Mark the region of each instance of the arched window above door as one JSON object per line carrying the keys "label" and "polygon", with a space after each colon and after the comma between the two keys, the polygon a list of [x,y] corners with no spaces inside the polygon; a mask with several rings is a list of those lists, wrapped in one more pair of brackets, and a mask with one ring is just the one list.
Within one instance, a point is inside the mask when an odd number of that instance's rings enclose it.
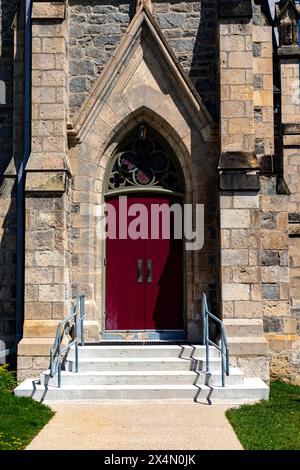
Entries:
{"label": "arched window above door", "polygon": [[184,193],[184,188],[182,175],[174,154],[167,144],[162,140],[158,134],[142,123],[118,148],[115,154],[111,171],[108,179],[107,192],[137,188],[144,189],[162,189],[178,193]]}

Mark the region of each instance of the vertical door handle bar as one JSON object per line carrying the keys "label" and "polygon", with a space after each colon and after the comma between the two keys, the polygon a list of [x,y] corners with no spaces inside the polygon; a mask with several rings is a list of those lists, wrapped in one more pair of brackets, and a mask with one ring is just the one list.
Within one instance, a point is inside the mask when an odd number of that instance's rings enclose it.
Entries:
{"label": "vertical door handle bar", "polygon": [[152,261],[150,258],[147,262],[147,281],[148,283],[152,283]]}
{"label": "vertical door handle bar", "polygon": [[137,262],[137,281],[138,283],[142,283],[143,281],[143,260],[141,259],[140,258]]}

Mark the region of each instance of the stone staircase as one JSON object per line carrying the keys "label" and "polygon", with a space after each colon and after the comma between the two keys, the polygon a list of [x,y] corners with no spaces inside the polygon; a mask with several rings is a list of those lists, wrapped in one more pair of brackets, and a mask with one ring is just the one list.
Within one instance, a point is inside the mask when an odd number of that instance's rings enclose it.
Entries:
{"label": "stone staircase", "polygon": [[193,401],[201,403],[219,403],[238,404],[257,401],[268,398],[269,390],[267,386],[260,378],[245,378],[243,372],[238,368],[231,368],[229,377],[226,377],[226,387],[221,387],[221,360],[218,352],[215,348],[210,348],[210,375],[205,374],[205,346],[194,345],[123,345],[118,346],[106,345],[79,347],[79,372],[75,374],[75,353],[73,348],[69,352],[62,373],[62,388],[57,387],[57,376],[51,380],[48,370],[35,380],[28,379],[21,383],[15,390],[16,396],[30,396],[35,400],[47,402],[72,401],[97,401],[97,402],[118,400],[149,401],[161,400],[168,401]]}

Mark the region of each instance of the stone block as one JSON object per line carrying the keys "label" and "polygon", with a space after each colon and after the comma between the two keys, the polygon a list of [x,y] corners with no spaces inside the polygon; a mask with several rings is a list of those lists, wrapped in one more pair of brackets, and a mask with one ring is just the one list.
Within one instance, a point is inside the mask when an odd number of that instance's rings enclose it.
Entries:
{"label": "stone block", "polygon": [[66,315],[66,306],[64,302],[53,302],[52,307],[52,318],[55,319],[63,319]]}
{"label": "stone block", "polygon": [[44,285],[40,284],[38,288],[39,292],[39,301],[49,301],[47,302],[64,301],[65,299],[65,286],[63,285]]}
{"label": "stone block", "polygon": [[64,192],[66,184],[66,176],[65,172],[57,172],[27,172],[25,190],[29,192],[31,191],[46,192]]}
{"label": "stone block", "polygon": [[50,284],[52,283],[54,278],[53,273],[53,269],[49,268],[40,268],[42,267],[32,268],[28,267],[25,271],[25,282],[27,285],[30,284],[37,284],[35,285],[44,284]]}
{"label": "stone block", "polygon": [[251,357],[247,357],[243,356],[244,357],[238,357],[236,365],[243,371],[246,377],[257,377],[261,378],[264,382],[269,383],[270,379],[269,372],[269,358],[266,356]]}
{"label": "stone block", "polygon": [[262,316],[262,306],[261,302],[255,301],[235,301],[234,304],[234,317],[237,318],[261,318]]}
{"label": "stone block", "polygon": [[277,214],[272,212],[265,212],[261,213],[261,225],[262,229],[276,229],[277,227]]}
{"label": "stone block", "polygon": [[23,356],[19,356],[18,359],[18,369],[32,369],[32,357]]}
{"label": "stone block", "polygon": [[262,284],[262,298],[265,299],[275,300],[280,298],[279,286],[276,284]]}
{"label": "stone block", "polygon": [[272,195],[274,196],[263,195],[261,198],[261,210],[264,212],[280,212],[287,211],[287,208],[288,198],[285,198],[281,195]]}
{"label": "stone block", "polygon": [[42,2],[34,2],[32,6],[32,19],[34,20],[41,19],[45,19],[50,20],[48,19],[63,20],[65,17],[65,1],[56,2],[58,1],[44,1]]}
{"label": "stone block", "polygon": [[55,337],[57,328],[57,320],[25,320],[23,332],[23,336],[29,338],[52,338],[53,342]]}
{"label": "stone block", "polygon": [[55,58],[55,54],[48,54],[38,53],[40,54],[35,53],[37,54],[32,54],[32,69],[35,70],[52,70],[56,68]]}
{"label": "stone block", "polygon": [[221,228],[250,228],[250,211],[245,209],[223,209],[221,212]]}
{"label": "stone block", "polygon": [[242,51],[240,52],[229,52],[228,67],[231,68],[236,69],[234,68],[241,69],[245,69],[252,68],[253,61],[253,57],[252,52],[248,51]]}
{"label": "stone block", "polygon": [[47,357],[33,357],[32,361],[32,365],[34,372],[35,370],[42,371],[46,370],[49,368],[50,360],[49,356]]}
{"label": "stone block", "polygon": [[274,333],[274,332],[278,333],[282,333],[283,331],[283,320],[282,318],[266,317],[263,320],[264,328],[264,332],[267,333]]}
{"label": "stone block", "polygon": [[261,231],[262,243],[262,247],[267,250],[283,250],[288,248],[288,238],[286,234],[280,231],[270,230],[263,230]]}
{"label": "stone block", "polygon": [[263,316],[266,317],[276,317],[274,318],[280,317],[284,317],[289,316],[289,305],[287,301],[263,301]]}
{"label": "stone block", "polygon": [[264,267],[264,265],[261,269],[262,277],[262,282],[269,283],[284,282],[288,282],[289,278],[288,273],[288,268],[279,266],[272,266]]}
{"label": "stone block", "polygon": [[230,117],[228,121],[228,133],[232,135],[249,134],[253,132],[253,117]]}
{"label": "stone block", "polygon": [[222,298],[224,301],[235,300],[249,300],[250,296],[250,286],[246,284],[236,283],[224,283],[222,287]]}
{"label": "stone block", "polygon": [[43,231],[40,230],[36,231],[31,231],[26,233],[26,246],[27,250],[50,250],[54,249],[54,231],[52,228],[51,230],[47,230]]}
{"label": "stone block", "polygon": [[269,250],[262,250],[261,255],[261,264],[264,266],[273,266],[280,265],[280,253],[279,251]]}
{"label": "stone block", "polygon": [[231,247],[234,248],[250,248],[254,249],[258,247],[259,239],[259,234],[258,230],[254,229],[232,229],[231,232]]}
{"label": "stone block", "polygon": [[248,284],[255,283],[259,282],[260,274],[257,268],[255,267],[233,267],[232,270],[232,278],[234,282],[246,283]]}
{"label": "stone block", "polygon": [[65,265],[65,255],[63,251],[59,251],[56,250],[52,251],[38,251],[35,255],[36,265],[40,267],[61,267]]}
{"label": "stone block", "polygon": [[25,302],[25,318],[30,320],[30,319],[34,320],[45,319],[51,319],[51,314],[52,308],[51,303],[47,302]]}
{"label": "stone block", "polygon": [[246,192],[240,195],[234,195],[233,200],[233,207],[236,208],[246,209],[249,208],[249,209],[254,208],[259,208],[260,203],[259,199],[259,195],[255,192]]}
{"label": "stone block", "polygon": [[221,258],[221,262],[222,266],[243,266],[247,265],[249,260],[248,257],[248,250],[230,249],[225,249],[223,250],[222,251]]}

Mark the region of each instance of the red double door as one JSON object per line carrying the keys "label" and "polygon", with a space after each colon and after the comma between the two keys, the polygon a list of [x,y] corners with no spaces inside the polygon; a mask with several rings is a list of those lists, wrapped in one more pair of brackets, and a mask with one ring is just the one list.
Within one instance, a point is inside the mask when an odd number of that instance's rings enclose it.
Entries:
{"label": "red double door", "polygon": [[[119,197],[110,198],[107,202],[114,207],[116,215],[116,229],[117,237],[107,238],[106,243],[106,330],[183,330],[183,240],[174,238],[174,231],[171,223],[171,237],[167,239],[163,238],[162,222],[156,239],[151,239],[151,204],[165,204],[169,206],[175,203],[181,203],[181,199],[173,196],[143,196],[131,195],[127,197],[128,210],[133,204],[142,204],[147,209],[148,217],[148,231],[149,235],[148,239],[136,238],[119,239],[119,224],[120,204]],[[137,216],[127,216],[128,227]]]}

